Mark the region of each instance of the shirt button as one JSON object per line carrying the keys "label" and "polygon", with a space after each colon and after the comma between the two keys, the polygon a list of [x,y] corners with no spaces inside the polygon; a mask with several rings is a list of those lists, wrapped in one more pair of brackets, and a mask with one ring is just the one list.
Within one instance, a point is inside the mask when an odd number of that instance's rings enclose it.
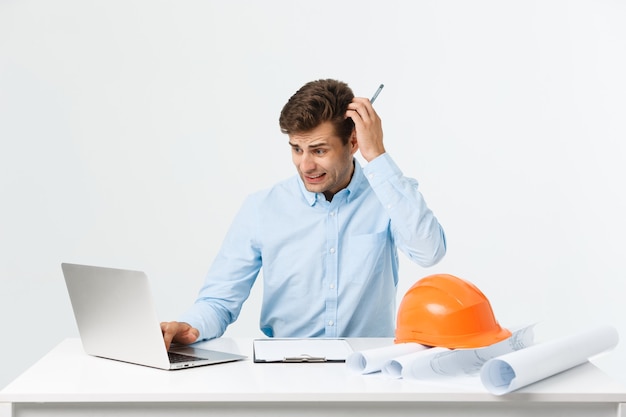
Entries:
{"label": "shirt button", "polygon": [[330,212],[330,216],[333,217],[335,216],[335,212],[333,211],[334,212]]}
{"label": "shirt button", "polygon": [[332,320],[331,319],[328,323],[329,326],[333,326],[334,325],[334,321]]}
{"label": "shirt button", "polygon": [[331,248],[330,251],[331,254],[334,254],[335,252],[335,248]]}
{"label": "shirt button", "polygon": [[335,288],[335,284],[330,284],[329,288],[330,286],[330,289],[334,289]]}

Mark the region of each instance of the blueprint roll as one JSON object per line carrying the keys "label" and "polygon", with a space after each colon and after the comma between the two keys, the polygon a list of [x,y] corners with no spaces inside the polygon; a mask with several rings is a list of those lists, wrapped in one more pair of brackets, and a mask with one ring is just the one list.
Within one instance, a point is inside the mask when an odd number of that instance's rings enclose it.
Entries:
{"label": "blueprint roll", "polygon": [[416,379],[414,370],[414,367],[420,368],[423,367],[430,369],[431,359],[438,353],[448,351],[450,350],[446,348],[434,347],[429,349],[411,353],[393,359],[386,362],[381,370],[384,375],[391,378],[399,378]]}
{"label": "blueprint roll", "polygon": [[394,358],[411,353],[425,350],[429,347],[415,343],[402,343],[389,346],[355,352],[349,355],[346,361],[347,368],[356,373],[366,374],[380,371],[386,362]]}
{"label": "blueprint roll", "polygon": [[591,357],[609,350],[616,346],[619,339],[617,331],[612,326],[601,326],[591,329],[550,341],[538,344],[488,360],[483,366],[480,373],[481,380],[486,389],[493,394],[502,395],[574,367],[585,362]]}

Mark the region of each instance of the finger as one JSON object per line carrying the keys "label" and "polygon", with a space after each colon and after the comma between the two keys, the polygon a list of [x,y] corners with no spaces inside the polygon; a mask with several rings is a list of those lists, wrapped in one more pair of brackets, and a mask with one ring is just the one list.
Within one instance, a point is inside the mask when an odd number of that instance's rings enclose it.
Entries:
{"label": "finger", "polygon": [[356,105],[350,104],[346,112],[346,117],[350,117],[353,121],[357,127],[362,127],[369,118],[366,109],[360,108]]}
{"label": "finger", "polygon": [[197,341],[199,337],[199,331],[195,328],[185,323],[185,329],[184,333],[181,333],[181,342],[187,344],[193,343]]}
{"label": "finger", "polygon": [[176,335],[178,328],[178,323],[174,322],[161,322],[161,328],[165,345],[167,350],[169,350],[171,343],[173,339]]}
{"label": "finger", "polygon": [[348,106],[347,116],[350,117],[357,116],[366,123],[369,123],[377,117],[376,113],[371,104],[368,98],[354,98],[352,102]]}

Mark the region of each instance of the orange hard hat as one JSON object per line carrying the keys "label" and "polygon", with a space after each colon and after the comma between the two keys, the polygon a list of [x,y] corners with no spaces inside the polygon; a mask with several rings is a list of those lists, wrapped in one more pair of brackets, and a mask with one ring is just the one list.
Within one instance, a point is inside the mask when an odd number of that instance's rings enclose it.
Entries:
{"label": "orange hard hat", "polygon": [[471,283],[449,274],[435,274],[424,278],[415,283],[404,296],[398,309],[395,343],[413,342],[431,346],[451,348],[475,348],[487,346],[503,340],[511,336],[511,332],[501,327],[495,319],[490,303],[483,293]]}

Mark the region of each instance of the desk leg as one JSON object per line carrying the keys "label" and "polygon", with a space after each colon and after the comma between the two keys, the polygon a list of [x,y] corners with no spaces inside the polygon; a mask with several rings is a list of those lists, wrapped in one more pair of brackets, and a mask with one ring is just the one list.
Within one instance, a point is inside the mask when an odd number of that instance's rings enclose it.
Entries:
{"label": "desk leg", "polygon": [[626,417],[626,403],[620,403],[618,404],[617,417]]}
{"label": "desk leg", "polygon": [[11,403],[0,403],[0,417],[12,417],[13,415],[13,404]]}

